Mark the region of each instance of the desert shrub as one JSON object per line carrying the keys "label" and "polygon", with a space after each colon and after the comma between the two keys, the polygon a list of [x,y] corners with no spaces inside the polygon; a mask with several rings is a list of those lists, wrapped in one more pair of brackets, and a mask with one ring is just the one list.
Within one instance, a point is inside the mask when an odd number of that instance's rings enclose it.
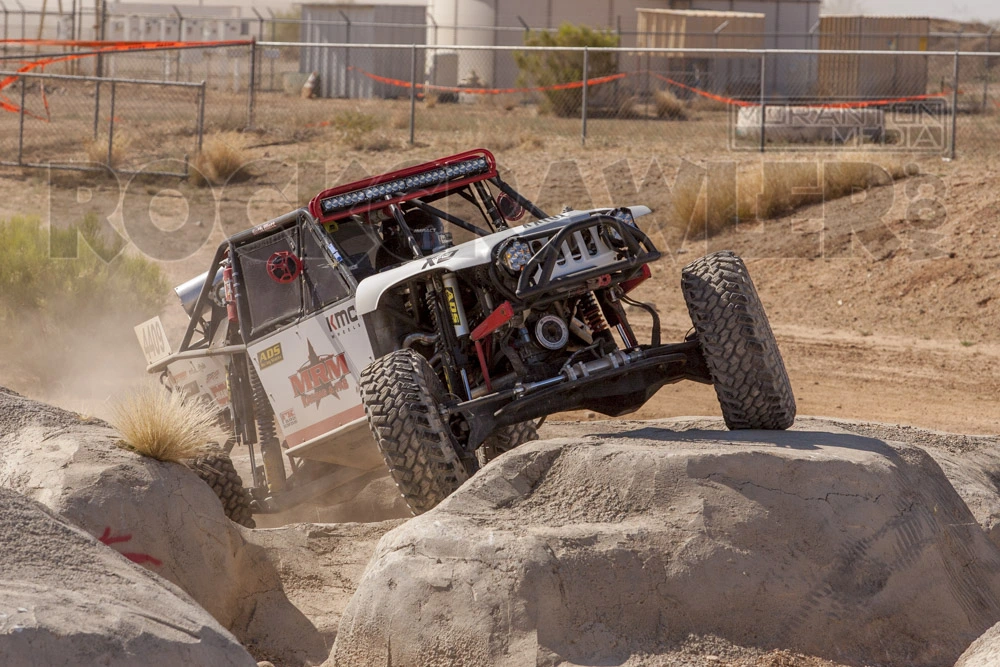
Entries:
{"label": "desert shrub", "polygon": [[177,462],[195,457],[204,452],[212,443],[225,441],[226,436],[216,421],[217,407],[193,398],[185,399],[179,392],[169,393],[162,387],[152,384],[144,384],[112,401],[110,422],[122,437],[126,448],[148,457],[163,461]]}
{"label": "desert shrub", "polygon": [[[29,315],[37,315],[48,321],[68,323],[66,306],[72,305],[74,313],[80,310],[110,313],[131,313],[137,316],[154,313],[162,306],[168,289],[159,267],[144,258],[121,254],[123,243],[120,239],[110,240],[102,234],[96,214],[90,213],[77,225],[61,229],[52,227],[50,236],[37,220],[18,217],[0,222],[0,317],[10,322]],[[78,233],[90,248],[75,242]],[[65,259],[75,247],[77,258]],[[107,263],[102,257],[115,259]]]}
{"label": "desert shrub", "polygon": [[668,90],[657,90],[654,96],[655,106],[658,117],[673,120],[685,120],[687,116],[683,103],[673,93]]}
{"label": "desert shrub", "polygon": [[196,156],[192,164],[194,168],[189,179],[196,185],[218,185],[235,180],[243,180],[249,177],[246,167],[248,160],[242,148],[243,141],[239,134],[231,133],[226,135],[213,137],[206,140],[202,149]]}
{"label": "desert shrub", "polygon": [[[559,51],[516,51],[513,56],[520,71],[519,80],[522,85],[545,86],[583,81],[584,77],[583,66],[583,53]],[[594,30],[588,27],[563,23],[556,32],[540,31],[529,31],[524,38],[524,46],[559,47],[617,47],[619,42],[617,36],[609,32]],[[575,88],[567,90],[547,90],[543,93],[547,109],[559,116],[573,116],[580,112],[582,104],[582,89]],[[614,52],[591,52],[589,57],[587,78],[594,78],[616,73],[616,58]]]}
{"label": "desert shrub", "polygon": [[[96,215],[90,214],[77,224],[63,229],[45,229],[37,219],[17,217],[0,222],[0,365],[5,381],[14,383],[14,388],[33,393],[65,385],[73,374],[90,378],[105,377],[119,370],[131,351],[134,362],[141,363],[141,355],[131,328],[160,311],[170,290],[158,266],[145,258],[133,256],[122,250],[123,242],[103,235]],[[77,243],[79,233],[87,243]]]}

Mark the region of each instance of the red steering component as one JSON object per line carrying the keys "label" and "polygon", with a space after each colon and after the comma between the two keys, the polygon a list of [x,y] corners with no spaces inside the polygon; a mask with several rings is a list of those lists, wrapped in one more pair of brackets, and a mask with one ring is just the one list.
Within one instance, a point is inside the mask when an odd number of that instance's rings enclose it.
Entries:
{"label": "red steering component", "polygon": [[303,264],[300,258],[289,251],[278,251],[271,255],[268,259],[266,264],[269,277],[276,282],[282,284],[287,284],[296,280],[302,272]]}

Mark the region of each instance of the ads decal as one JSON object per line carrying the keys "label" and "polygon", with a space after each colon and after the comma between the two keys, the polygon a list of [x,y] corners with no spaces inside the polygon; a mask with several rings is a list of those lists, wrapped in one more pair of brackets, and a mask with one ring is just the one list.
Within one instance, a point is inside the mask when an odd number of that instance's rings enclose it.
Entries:
{"label": "ads decal", "polygon": [[283,361],[283,357],[282,348],[280,343],[275,343],[275,344],[261,351],[258,355],[258,363],[261,370],[277,364]]}
{"label": "ads decal", "polygon": [[308,360],[294,375],[288,376],[295,396],[301,398],[304,408],[314,404],[318,407],[321,400],[328,396],[338,397],[340,392],[348,389],[348,380],[349,370],[345,354],[333,355],[317,355],[310,341],[307,338],[308,352]]}

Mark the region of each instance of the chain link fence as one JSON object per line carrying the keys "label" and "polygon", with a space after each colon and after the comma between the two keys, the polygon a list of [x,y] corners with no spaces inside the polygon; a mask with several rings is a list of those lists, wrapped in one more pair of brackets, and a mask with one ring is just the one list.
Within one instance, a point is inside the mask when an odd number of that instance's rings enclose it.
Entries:
{"label": "chain link fence", "polygon": [[82,46],[39,45],[1,61],[0,112],[4,165],[100,163],[125,171],[163,157],[180,161],[199,152],[205,134],[252,129],[280,134],[280,141],[302,141],[320,131],[332,130],[346,149],[380,152],[409,143],[479,145],[498,150],[579,145],[627,150],[636,155],[676,154],[707,159],[735,151],[793,151],[866,150],[952,157],[988,153],[1000,137],[1000,53],[599,48],[439,47],[425,45],[297,43],[247,41],[108,52]]}
{"label": "chain link fence", "polygon": [[[0,80],[9,81],[3,92],[8,100],[14,100],[0,117],[0,164],[7,166],[83,169],[110,169],[123,173],[132,172],[152,160],[170,158],[182,164],[199,150],[203,135],[204,123],[200,113],[205,97],[205,87],[201,84],[63,75],[52,73],[0,73]],[[166,175],[187,176],[187,170],[175,170]]]}

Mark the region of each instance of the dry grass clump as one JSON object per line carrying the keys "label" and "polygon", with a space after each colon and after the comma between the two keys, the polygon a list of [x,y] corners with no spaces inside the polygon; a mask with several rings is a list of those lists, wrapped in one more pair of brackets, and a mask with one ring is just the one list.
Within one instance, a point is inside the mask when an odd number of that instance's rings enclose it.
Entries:
{"label": "dry grass clump", "polygon": [[348,135],[369,133],[380,127],[379,119],[372,115],[358,110],[346,110],[338,113],[331,119],[330,126]]}
{"label": "dry grass clump", "polygon": [[908,175],[902,163],[884,157],[861,154],[844,154],[833,161],[767,162],[744,166],[727,175],[736,181],[726,181],[727,173],[716,174],[716,181],[709,187],[710,179],[695,176],[678,180],[671,194],[673,210],[667,226],[675,230],[703,230],[706,235],[713,235],[737,224],[772,219],[788,214],[804,206],[833,200],[878,186],[887,185]]}
{"label": "dry grass clump", "polygon": [[192,163],[193,169],[190,173],[190,181],[199,186],[214,185],[219,185],[236,180],[244,180],[250,176],[246,168],[248,160],[243,150],[244,140],[242,136],[235,133],[229,133],[207,139],[202,149],[194,159]]}
{"label": "dry grass clump", "polygon": [[684,107],[684,103],[668,90],[657,90],[654,95],[654,99],[657,116],[663,118],[670,120],[687,120],[687,114]]}
{"label": "dry grass clump", "polygon": [[730,110],[730,106],[726,102],[701,96],[695,96],[688,104],[690,110],[697,112],[721,112]]}
{"label": "dry grass clump", "polygon": [[226,435],[216,421],[216,408],[198,400],[185,398],[178,392],[170,392],[152,384],[145,384],[114,402],[111,407],[112,415],[110,423],[121,434],[125,446],[141,455],[163,461],[176,462],[195,457],[202,453],[214,442],[225,441]]}
{"label": "dry grass clump", "polygon": [[126,158],[132,145],[131,139],[125,135],[121,134],[116,134],[113,141],[111,155],[109,164],[108,145],[107,137],[102,138],[89,142],[85,146],[85,150],[87,158],[90,162],[106,165],[112,169],[116,168],[122,164]]}
{"label": "dry grass clump", "polygon": [[395,149],[399,147],[399,142],[391,137],[382,132],[376,132],[351,139],[349,143],[353,150],[369,152],[383,152]]}
{"label": "dry grass clump", "polygon": [[529,131],[515,132],[504,132],[494,129],[476,137],[475,142],[492,151],[498,153],[514,149],[536,150],[544,148],[545,142],[543,138]]}

